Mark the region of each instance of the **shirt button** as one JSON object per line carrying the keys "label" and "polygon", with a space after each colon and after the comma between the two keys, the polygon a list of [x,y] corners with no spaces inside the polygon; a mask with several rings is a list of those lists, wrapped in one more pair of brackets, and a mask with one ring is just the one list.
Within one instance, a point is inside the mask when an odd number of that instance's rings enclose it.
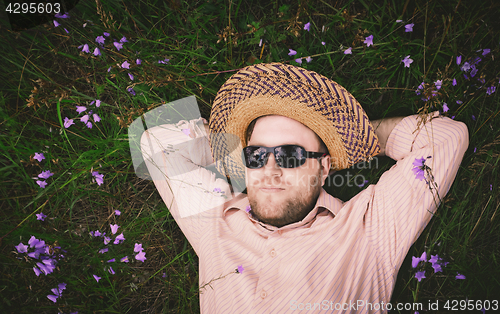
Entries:
{"label": "shirt button", "polygon": [[262,290],[260,294],[261,298],[263,299],[267,297],[267,292],[264,290]]}
{"label": "shirt button", "polygon": [[277,256],[276,255],[276,252],[273,248],[270,252],[270,256],[273,257]]}

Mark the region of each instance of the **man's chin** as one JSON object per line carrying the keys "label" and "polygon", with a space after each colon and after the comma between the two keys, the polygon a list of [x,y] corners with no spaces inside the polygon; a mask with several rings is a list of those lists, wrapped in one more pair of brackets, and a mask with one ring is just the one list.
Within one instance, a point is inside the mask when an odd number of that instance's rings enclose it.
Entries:
{"label": "man's chin", "polygon": [[[282,205],[282,203],[277,203],[271,200],[264,200],[263,202],[259,202],[254,205],[255,209],[253,208],[257,216],[262,220],[262,219],[269,220],[280,219],[282,215],[282,209],[280,205]],[[281,216],[276,214],[279,212]]]}
{"label": "man's chin", "polygon": [[271,216],[265,216],[255,215],[258,220],[269,225],[271,225],[277,227],[282,227],[289,224],[293,223],[294,222],[290,222],[284,221],[283,217]]}

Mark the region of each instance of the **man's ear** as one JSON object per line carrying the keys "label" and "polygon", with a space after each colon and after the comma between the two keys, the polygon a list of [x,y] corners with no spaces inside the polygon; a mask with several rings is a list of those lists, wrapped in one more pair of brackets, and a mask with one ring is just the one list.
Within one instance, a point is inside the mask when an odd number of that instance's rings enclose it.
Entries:
{"label": "man's ear", "polygon": [[332,156],[328,155],[322,158],[321,157],[322,172],[322,176],[321,178],[322,186],[325,184],[326,177],[327,178],[331,171],[331,157]]}

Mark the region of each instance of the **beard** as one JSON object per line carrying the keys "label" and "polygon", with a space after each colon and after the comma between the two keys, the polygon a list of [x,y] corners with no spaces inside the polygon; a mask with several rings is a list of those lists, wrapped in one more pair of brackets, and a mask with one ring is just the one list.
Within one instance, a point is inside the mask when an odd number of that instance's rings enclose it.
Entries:
{"label": "beard", "polygon": [[269,194],[264,197],[257,195],[258,188],[248,187],[248,197],[253,216],[262,222],[277,227],[282,227],[286,225],[300,221],[306,217],[314,207],[317,202],[318,197],[321,191],[322,187],[319,183],[319,175],[316,179],[316,184],[312,184],[308,187],[303,188],[299,188],[297,192],[288,190],[286,192],[294,195],[280,202],[274,199],[272,199],[278,195]]}

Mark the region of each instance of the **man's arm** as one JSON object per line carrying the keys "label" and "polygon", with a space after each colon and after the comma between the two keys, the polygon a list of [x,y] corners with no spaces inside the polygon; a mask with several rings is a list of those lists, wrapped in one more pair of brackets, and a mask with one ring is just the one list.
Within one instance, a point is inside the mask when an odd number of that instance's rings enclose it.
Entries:
{"label": "man's arm", "polygon": [[148,129],[143,134],[141,140],[141,147],[145,163],[159,193],[173,217],[193,247],[197,251],[199,241],[214,215],[210,209],[218,208],[232,198],[229,185],[225,180],[216,177],[214,173],[205,168],[214,162],[213,161],[203,125],[199,119],[188,121],[182,121],[177,124],[165,124]]}
{"label": "man's arm", "polygon": [[[393,127],[396,117],[390,122],[374,123],[375,128],[379,127],[380,136],[385,145],[384,153],[389,157],[397,161],[391,168],[383,173],[376,185],[367,187],[366,194],[360,198],[366,201],[369,205],[364,217],[367,233],[371,239],[373,245],[380,256],[389,263],[389,268],[399,268],[409,249],[427,225],[440,202],[448,192],[455,178],[464,154],[467,149],[469,141],[467,128],[464,123],[440,116],[436,110],[426,123],[418,124],[420,116],[414,115],[403,118]],[[430,177],[425,172],[425,179],[417,177],[414,170],[423,157],[426,166],[430,168],[437,187],[430,182]]]}
{"label": "man's arm", "polygon": [[392,118],[387,118],[376,120],[370,121],[375,129],[375,133],[378,138],[380,147],[380,151],[378,155],[385,156],[385,148],[389,137],[391,133],[394,128],[404,117],[390,117]]}

